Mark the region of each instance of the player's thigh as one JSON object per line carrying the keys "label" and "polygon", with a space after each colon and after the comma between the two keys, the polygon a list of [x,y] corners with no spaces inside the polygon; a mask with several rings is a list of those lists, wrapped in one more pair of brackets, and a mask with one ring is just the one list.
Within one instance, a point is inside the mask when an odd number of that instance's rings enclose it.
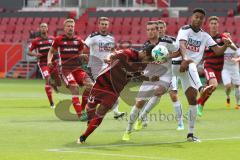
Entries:
{"label": "player's thigh", "polygon": [[171,90],[176,90],[177,92],[178,86],[178,80],[177,76],[172,76],[171,83]]}
{"label": "player's thigh", "polygon": [[155,88],[156,84],[155,82],[145,81],[144,81],[140,87],[138,94],[136,98],[136,101],[148,100],[150,98],[154,95]]}
{"label": "player's thigh", "polygon": [[232,84],[236,85],[240,85],[240,74],[238,70],[233,70],[231,73],[231,78]]}
{"label": "player's thigh", "polygon": [[210,79],[216,79],[216,76],[214,70],[210,68],[204,68],[204,74],[207,81],[209,82]]}
{"label": "player's thigh", "polygon": [[86,84],[86,80],[88,77],[87,73],[83,70],[79,69],[74,71],[73,70],[72,74],[76,82],[79,86],[83,86],[84,84],[85,82]]}
{"label": "player's thigh", "polygon": [[50,76],[50,72],[48,66],[38,64],[41,74],[44,79],[48,79]]}
{"label": "player's thigh", "polygon": [[229,71],[224,69],[222,71],[222,79],[224,86],[229,85],[227,84],[231,84],[231,75]]}

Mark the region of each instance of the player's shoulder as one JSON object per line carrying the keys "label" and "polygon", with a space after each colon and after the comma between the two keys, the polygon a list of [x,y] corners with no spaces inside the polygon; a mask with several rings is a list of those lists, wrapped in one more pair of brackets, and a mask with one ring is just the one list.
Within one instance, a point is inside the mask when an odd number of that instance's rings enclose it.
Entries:
{"label": "player's shoulder", "polygon": [[172,36],[166,35],[164,36],[159,38],[159,42],[173,43],[176,41],[176,38]]}
{"label": "player's shoulder", "polygon": [[41,41],[41,37],[37,36],[39,37],[35,37],[32,41],[32,43],[34,43],[40,41]]}
{"label": "player's shoulder", "polygon": [[104,35],[99,32],[94,32],[89,35],[90,38],[100,37],[104,36],[102,37],[109,37],[113,38],[113,35],[110,33],[104,34]]}
{"label": "player's shoulder", "polygon": [[51,36],[48,36],[49,41],[50,40],[54,40],[55,38],[56,37],[49,35]]}
{"label": "player's shoulder", "polygon": [[191,25],[185,25],[180,28],[182,30],[191,30],[192,29]]}
{"label": "player's shoulder", "polygon": [[61,40],[66,36],[63,35],[59,35],[55,37],[55,40]]}

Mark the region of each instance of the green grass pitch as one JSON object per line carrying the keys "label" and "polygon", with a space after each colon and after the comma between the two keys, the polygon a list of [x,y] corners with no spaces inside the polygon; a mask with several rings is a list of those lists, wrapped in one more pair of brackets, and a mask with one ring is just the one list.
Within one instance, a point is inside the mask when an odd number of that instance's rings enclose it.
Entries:
{"label": "green grass pitch", "polygon": [[[121,120],[113,120],[113,113],[109,113],[99,128],[87,139],[87,143],[82,145],[78,145],[74,142],[85,129],[86,123],[74,121],[63,121],[57,118],[53,109],[50,108],[44,91],[44,81],[40,80],[23,80],[1,79],[0,82],[0,160],[84,160],[157,160],[232,160],[239,159],[240,155],[240,110],[234,110],[235,100],[232,91],[232,103],[231,108],[225,108],[225,96],[221,85],[207,103],[203,117],[197,119],[196,128],[196,135],[203,140],[201,143],[191,143],[185,142],[187,131],[187,122],[185,119],[185,131],[176,131],[176,121],[164,118],[151,121],[146,129],[133,133],[130,142],[122,142],[121,138],[124,132],[127,122],[127,116]],[[159,117],[159,112],[166,115],[171,116],[173,111],[171,102],[167,94],[162,97],[160,104],[151,112]],[[125,98],[134,101],[134,95],[129,93],[126,88],[121,95]],[[120,103],[120,110],[125,111],[129,113],[131,107],[122,101]],[[184,107],[184,112],[187,112],[187,103],[180,89],[179,94]],[[54,94],[55,103],[62,99],[71,98],[69,96]],[[136,86],[129,89],[136,90]]]}

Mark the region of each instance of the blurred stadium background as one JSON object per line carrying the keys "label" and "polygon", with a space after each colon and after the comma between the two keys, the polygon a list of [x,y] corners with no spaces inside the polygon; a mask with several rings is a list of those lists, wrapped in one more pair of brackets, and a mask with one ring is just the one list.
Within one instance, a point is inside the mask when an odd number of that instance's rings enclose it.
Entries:
{"label": "blurred stadium background", "polygon": [[[38,35],[38,27],[41,22],[45,22],[49,24],[49,35],[57,35],[62,33],[63,25],[63,21],[68,17],[76,19],[76,33],[84,39],[92,32],[96,30],[97,18],[101,16],[109,17],[111,22],[110,31],[114,36],[118,44],[125,42],[131,43],[134,46],[140,46],[146,39],[146,34],[145,23],[150,20],[154,20],[163,19],[167,24],[167,34],[176,36],[178,29],[182,26],[190,22],[190,18],[193,8],[198,7],[204,8],[207,12],[207,16],[215,15],[220,17],[220,32],[227,31],[231,32],[233,36],[233,41],[239,44],[240,40],[239,33],[240,35],[240,19],[239,15],[240,11],[240,0],[158,0],[73,0],[0,0],[0,77],[19,78],[33,78],[40,77],[35,59],[27,56],[29,42]],[[207,30],[206,22],[203,29]]]}

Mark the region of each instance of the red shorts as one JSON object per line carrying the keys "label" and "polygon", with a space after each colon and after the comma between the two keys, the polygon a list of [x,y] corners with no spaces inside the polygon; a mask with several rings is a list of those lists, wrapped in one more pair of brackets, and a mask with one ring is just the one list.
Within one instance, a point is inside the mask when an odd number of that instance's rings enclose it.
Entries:
{"label": "red shorts", "polygon": [[53,64],[52,62],[53,66],[54,67],[50,68],[44,63],[42,63],[38,62],[38,67],[39,65],[40,71],[41,73],[43,78],[46,79],[54,72],[56,72],[57,68],[57,62],[53,62]]}
{"label": "red shorts", "polygon": [[63,77],[64,81],[67,85],[71,84],[72,85],[76,85],[76,84],[80,86],[83,86],[86,79],[90,77],[88,75],[84,70],[80,69],[77,69],[75,70],[71,72],[70,72],[66,70],[62,70]]}
{"label": "red shorts", "polygon": [[89,95],[88,102],[90,105],[91,106],[95,106],[99,104],[105,107],[106,111],[106,112],[112,109],[113,106],[117,100],[119,96],[119,94],[118,94],[113,91],[111,86],[107,86],[107,85],[103,87],[98,84],[99,83],[95,83]]}
{"label": "red shorts", "polygon": [[207,80],[208,81],[211,79],[216,78],[219,84],[221,81],[221,71],[217,71],[210,68],[204,68],[204,73]]}

